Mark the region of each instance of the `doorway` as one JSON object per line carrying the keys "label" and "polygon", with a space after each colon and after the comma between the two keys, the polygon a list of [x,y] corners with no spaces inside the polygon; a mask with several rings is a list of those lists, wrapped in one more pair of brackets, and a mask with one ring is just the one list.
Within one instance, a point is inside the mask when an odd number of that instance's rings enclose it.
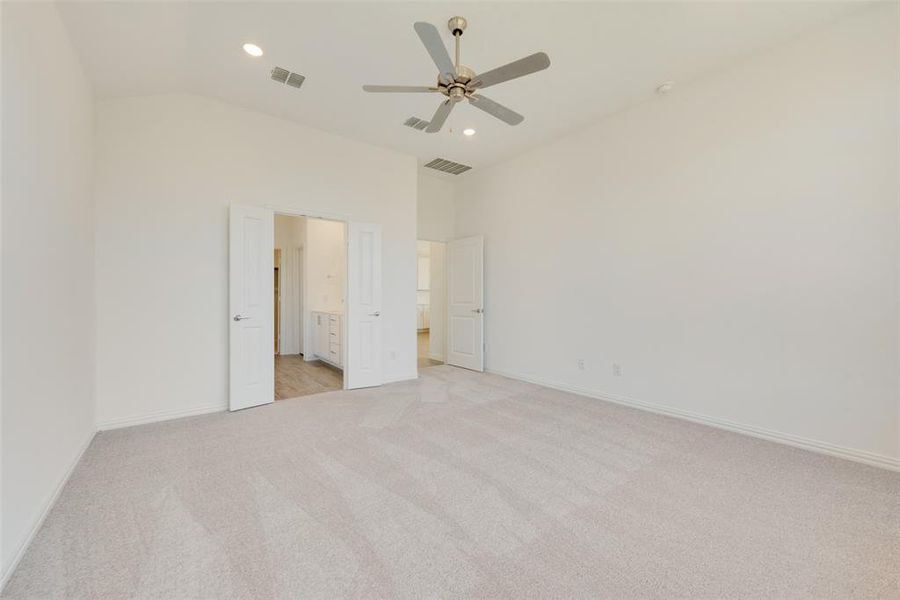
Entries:
{"label": "doorway", "polygon": [[419,369],[440,365],[446,361],[447,292],[446,269],[446,243],[417,240],[417,365]]}
{"label": "doorway", "polygon": [[274,373],[274,401],[344,389],[343,372],[344,359],[342,330],[344,324],[346,289],[346,232],[343,222],[288,215],[276,214],[274,220],[274,346],[275,350]]}
{"label": "doorway", "polygon": [[[275,294],[274,289],[275,215],[305,218],[292,223],[303,228],[302,307],[289,313],[300,315],[302,348],[295,360],[329,362],[341,371],[344,390],[383,385],[382,290],[382,238],[380,224],[349,221],[336,217],[232,203],[229,208],[228,270],[229,274],[229,411],[240,410],[273,402],[275,398],[275,342],[281,351],[287,351],[288,336],[275,339]],[[341,245],[322,260],[315,260],[316,223],[334,222],[343,235]],[[340,286],[338,295],[315,293],[312,269],[325,269],[324,277],[330,289]],[[296,273],[283,262],[286,255],[282,247],[282,261],[279,267],[279,287],[282,293],[292,288],[284,283],[284,273]],[[289,317],[288,306],[280,306],[280,320],[287,324]],[[327,318],[312,320],[313,312],[326,314]],[[345,306],[333,302],[346,294]]]}

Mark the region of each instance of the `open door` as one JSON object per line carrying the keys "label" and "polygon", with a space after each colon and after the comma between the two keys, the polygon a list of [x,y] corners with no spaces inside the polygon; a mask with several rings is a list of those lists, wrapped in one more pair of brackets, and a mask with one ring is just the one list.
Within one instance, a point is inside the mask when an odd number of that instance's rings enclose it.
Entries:
{"label": "open door", "polygon": [[381,312],[382,308],[381,237],[381,225],[350,222],[348,226],[348,261],[347,320],[347,358],[345,368],[345,386],[349,389],[377,386],[383,383],[382,364],[383,350]]}
{"label": "open door", "polygon": [[229,229],[229,293],[230,355],[229,410],[236,410],[273,402],[274,398],[274,355],[272,349],[274,334],[273,274],[274,216],[272,210],[256,207],[231,205]]}
{"label": "open door", "polygon": [[448,284],[448,342],[447,363],[478,371],[484,371],[483,310],[483,236],[476,236],[452,241],[447,246]]}

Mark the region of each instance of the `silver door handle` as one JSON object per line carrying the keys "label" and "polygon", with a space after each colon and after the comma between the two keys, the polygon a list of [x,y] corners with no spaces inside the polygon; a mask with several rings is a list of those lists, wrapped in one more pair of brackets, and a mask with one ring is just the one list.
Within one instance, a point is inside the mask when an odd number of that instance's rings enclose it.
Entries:
{"label": "silver door handle", "polygon": [[476,309],[472,309],[472,312],[477,314],[481,314],[484,312],[483,308],[478,308]]}
{"label": "silver door handle", "polygon": [[379,317],[381,313],[379,312],[381,311],[377,311],[373,313],[369,313],[369,316]]}
{"label": "silver door handle", "polygon": [[249,319],[252,317],[247,316],[243,316],[239,314],[233,317],[233,320],[237,322],[237,321],[246,320],[244,319]]}

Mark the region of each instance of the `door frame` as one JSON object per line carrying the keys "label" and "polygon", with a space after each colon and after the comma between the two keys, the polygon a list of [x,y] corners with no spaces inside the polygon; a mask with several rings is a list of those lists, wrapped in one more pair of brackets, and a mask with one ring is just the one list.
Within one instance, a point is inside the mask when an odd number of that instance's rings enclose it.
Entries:
{"label": "door frame", "polygon": [[[448,305],[449,299],[448,274],[447,250],[450,240],[423,238],[417,236],[416,241],[442,244],[444,246],[443,269],[443,285],[444,291],[443,298],[444,304],[443,332],[442,356],[436,357],[429,352],[428,358],[447,364],[449,316]],[[430,292],[430,297],[434,298],[432,294],[433,288]],[[416,257],[418,260],[418,252],[416,252]],[[418,363],[417,365],[417,374],[418,372]],[[433,271],[431,276],[433,279]]]}
{"label": "door frame", "polygon": [[[295,249],[300,258],[297,266],[298,272],[295,277],[299,275],[299,279],[298,283],[300,291],[298,300],[301,314],[304,308],[304,300],[303,296],[305,292],[303,285],[304,270],[305,264],[305,248],[301,246]],[[301,318],[298,323],[299,333],[300,354],[305,354],[305,332],[303,320]],[[281,292],[279,299],[280,304],[285,292],[286,287],[284,283],[286,269],[282,266],[279,272],[279,288]],[[279,343],[279,355],[282,347],[284,343]],[[284,261],[284,257],[287,253],[282,254],[282,261]],[[282,342],[285,336],[280,336]],[[283,317],[281,320],[283,325]]]}
{"label": "door frame", "polygon": [[[270,209],[276,215],[327,220],[339,222],[343,225],[344,235],[345,266],[344,291],[345,300],[344,321],[346,321],[346,299],[349,294],[350,281],[349,276],[349,216],[294,207],[287,207],[265,204],[262,208]],[[342,384],[344,390],[348,389],[348,380],[346,373],[349,367],[348,357],[349,327],[341,326]],[[307,358],[310,354],[306,338],[309,324],[301,317],[301,331],[304,362],[312,359]],[[308,253],[304,247],[302,263],[303,277],[308,271]],[[306,301],[306,286],[302,286],[301,297],[301,311],[305,311]]]}

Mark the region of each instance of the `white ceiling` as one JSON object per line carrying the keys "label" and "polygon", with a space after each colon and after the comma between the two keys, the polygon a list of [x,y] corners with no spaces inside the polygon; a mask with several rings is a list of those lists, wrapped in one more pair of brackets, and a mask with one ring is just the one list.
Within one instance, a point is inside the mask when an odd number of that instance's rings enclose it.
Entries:
{"label": "white ceiling", "polygon": [[[61,6],[62,15],[99,98],[172,92],[198,93],[417,156],[422,163],[438,156],[478,167],[494,163],[578,128],[600,116],[654,97],[654,88],[666,79],[681,82],[854,10],[854,3],[802,2],[517,3],[503,2],[454,3],[416,2],[395,3],[127,2],[68,3]],[[366,94],[360,89],[363,84],[433,85],[438,72],[413,31],[413,22],[423,20],[436,24],[452,49],[445,21],[458,13],[470,22],[462,41],[462,63],[482,72],[537,51],[547,51],[552,63],[550,69],[486,90],[487,96],[525,115],[526,121],[513,128],[464,103],[456,106],[442,132],[430,135],[401,125],[410,115],[428,120],[443,96],[427,94]],[[304,74],[308,78],[300,91],[269,80],[269,70],[275,65]],[[255,41],[266,53],[254,60],[240,49],[244,41]],[[469,139],[460,133],[464,127],[474,127],[478,133]]]}

